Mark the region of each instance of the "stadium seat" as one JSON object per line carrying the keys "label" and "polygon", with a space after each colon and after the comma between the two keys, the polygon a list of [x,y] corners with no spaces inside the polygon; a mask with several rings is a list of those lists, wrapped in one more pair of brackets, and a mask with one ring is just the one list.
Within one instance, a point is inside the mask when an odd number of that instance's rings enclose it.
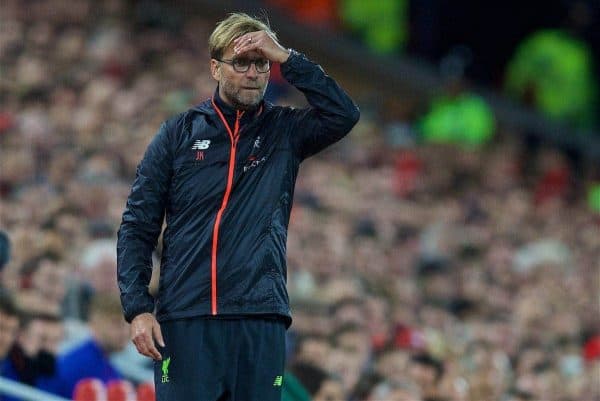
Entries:
{"label": "stadium seat", "polygon": [[136,392],[134,387],[132,383],[128,381],[124,380],[111,380],[107,385],[107,401],[136,401]]}
{"label": "stadium seat", "polygon": [[83,379],[78,382],[75,388],[73,396],[74,401],[107,401],[107,393],[106,388],[102,381],[97,379],[89,378],[87,379]]}
{"label": "stadium seat", "polygon": [[142,383],[138,385],[137,390],[137,401],[155,401],[155,391],[154,386],[153,384],[148,382],[149,383]]}

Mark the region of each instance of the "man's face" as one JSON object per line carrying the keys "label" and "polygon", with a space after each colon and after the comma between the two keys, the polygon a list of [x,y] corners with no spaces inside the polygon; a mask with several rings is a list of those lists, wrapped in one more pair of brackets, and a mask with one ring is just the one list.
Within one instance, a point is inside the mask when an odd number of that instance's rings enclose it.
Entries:
{"label": "man's face", "polygon": [[120,315],[101,312],[99,311],[91,314],[90,324],[95,335],[102,348],[107,354],[120,351],[126,346],[129,341],[129,327]]}
{"label": "man's face", "polygon": [[340,334],[337,338],[338,347],[350,354],[357,363],[361,366],[367,363],[371,353],[370,345],[370,338],[366,332],[356,330],[358,331],[351,331]]}
{"label": "man's face", "polygon": [[386,378],[392,380],[400,380],[404,378],[407,367],[409,364],[409,354],[402,350],[398,349],[386,353],[381,356],[376,363],[375,368],[377,373]]}
{"label": "man's face", "polygon": [[421,388],[428,389],[433,387],[435,382],[436,377],[436,373],[433,368],[417,362],[413,362],[410,366],[408,373],[412,380],[413,380],[421,386]]}
{"label": "man's face", "polygon": [[48,301],[55,302],[61,302],[65,296],[66,290],[66,281],[68,273],[66,265],[65,265],[48,260],[42,260],[40,265],[33,278],[33,282],[34,288],[40,292]]}
{"label": "man's face", "polygon": [[331,350],[331,347],[327,341],[323,339],[315,339],[308,339],[303,342],[298,354],[298,358],[304,361],[316,364],[318,366],[323,363],[324,360]]}
{"label": "man's face", "polygon": [[4,358],[14,341],[17,335],[18,327],[18,320],[17,316],[6,314],[0,311],[0,360]]}
{"label": "man's face", "polygon": [[[212,59],[211,62],[211,71],[213,78],[219,82],[219,95],[222,100],[236,108],[245,110],[254,107],[260,103],[264,96],[269,78],[269,72],[263,73],[257,72],[255,64],[251,64],[247,72],[236,72],[231,64]],[[265,58],[261,54],[255,51],[235,55],[233,49],[233,45],[230,45],[223,54],[222,60],[230,61],[236,58],[253,60]]]}
{"label": "man's face", "polygon": [[42,350],[55,355],[58,353],[59,346],[64,337],[64,327],[62,321],[54,321],[36,318],[29,323],[27,327],[22,330],[19,336],[19,344],[28,356],[34,356]]}

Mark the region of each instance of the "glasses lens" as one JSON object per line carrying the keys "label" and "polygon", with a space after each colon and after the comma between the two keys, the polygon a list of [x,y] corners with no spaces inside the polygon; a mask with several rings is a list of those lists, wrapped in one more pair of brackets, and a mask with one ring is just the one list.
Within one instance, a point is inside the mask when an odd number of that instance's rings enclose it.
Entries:
{"label": "glasses lens", "polygon": [[263,73],[269,71],[270,67],[270,63],[269,60],[263,59],[257,59],[259,60],[255,60],[255,64],[257,71]]}
{"label": "glasses lens", "polygon": [[256,71],[260,73],[267,73],[270,69],[270,61],[266,59],[260,59],[252,60],[244,58],[238,59],[232,59],[232,64],[235,71],[240,72],[247,72],[249,69],[251,64],[255,63]]}
{"label": "glasses lens", "polygon": [[250,60],[241,58],[243,59],[234,59],[233,62],[233,66],[236,71],[241,72],[246,72],[249,68],[250,64]]}

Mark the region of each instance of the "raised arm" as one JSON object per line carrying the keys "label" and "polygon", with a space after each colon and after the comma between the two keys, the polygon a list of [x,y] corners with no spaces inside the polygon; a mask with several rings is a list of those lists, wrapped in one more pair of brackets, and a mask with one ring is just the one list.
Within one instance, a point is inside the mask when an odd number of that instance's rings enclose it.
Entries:
{"label": "raised arm", "polygon": [[282,73],[285,79],[293,85],[305,95],[310,105],[308,109],[294,110],[291,117],[294,127],[291,142],[298,156],[303,159],[318,152],[344,137],[358,121],[360,116],[359,110],[352,100],[331,77],[326,74],[322,68],[297,51],[284,49],[275,38],[264,31],[246,33],[234,41],[234,50],[238,55],[253,50],[260,53],[273,62],[280,62]]}

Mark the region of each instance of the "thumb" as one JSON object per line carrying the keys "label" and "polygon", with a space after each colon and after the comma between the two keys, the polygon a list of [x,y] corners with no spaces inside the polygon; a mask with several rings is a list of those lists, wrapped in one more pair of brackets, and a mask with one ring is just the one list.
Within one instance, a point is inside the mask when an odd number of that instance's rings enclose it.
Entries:
{"label": "thumb", "polygon": [[153,326],[153,335],[156,340],[161,347],[165,347],[165,346],[161,330],[159,323],[155,321],[154,325]]}

